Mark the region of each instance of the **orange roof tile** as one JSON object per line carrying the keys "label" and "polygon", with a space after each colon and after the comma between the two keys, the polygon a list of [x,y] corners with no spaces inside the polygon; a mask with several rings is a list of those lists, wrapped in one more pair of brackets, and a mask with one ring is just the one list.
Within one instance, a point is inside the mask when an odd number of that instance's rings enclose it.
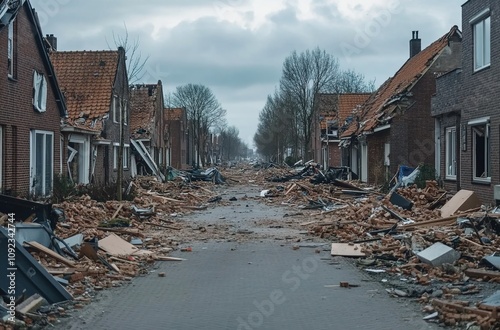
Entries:
{"label": "orange roof tile", "polygon": [[182,120],[182,119],[184,116],[184,111],[186,111],[182,108],[166,108],[165,111],[165,120],[169,121],[178,120]]}
{"label": "orange roof tile", "polygon": [[146,138],[150,138],[155,128],[155,113],[158,94],[158,84],[142,84],[133,86],[130,89],[130,128],[131,136],[135,139]]}
{"label": "orange roof tile", "polygon": [[452,37],[460,33],[457,26],[453,26],[450,31],[423,50],[406,61],[402,67],[397,71],[395,75],[382,84],[377,91],[372,94],[369,98],[362,106],[359,112],[359,128],[357,121],[353,121],[346,131],[342,134],[342,138],[346,138],[354,134],[360,134],[364,132],[370,132],[380,124],[385,119],[390,119],[393,115],[396,106],[390,103],[411,90],[412,88],[427,71],[431,67],[435,60],[445,48]]}
{"label": "orange roof tile", "polygon": [[68,122],[74,126],[81,126],[98,130],[102,129],[102,124],[99,120],[110,111],[110,107],[114,82],[118,67],[119,51],[55,51],[50,53],[50,59],[53,64],[59,84],[65,98],[68,111]]}
{"label": "orange roof tile", "polygon": [[326,123],[328,122],[337,121],[341,126],[345,121],[355,108],[363,104],[367,100],[370,95],[369,93],[356,93],[334,94],[321,93],[317,95],[317,110],[323,119],[320,122],[320,129],[326,129]]}

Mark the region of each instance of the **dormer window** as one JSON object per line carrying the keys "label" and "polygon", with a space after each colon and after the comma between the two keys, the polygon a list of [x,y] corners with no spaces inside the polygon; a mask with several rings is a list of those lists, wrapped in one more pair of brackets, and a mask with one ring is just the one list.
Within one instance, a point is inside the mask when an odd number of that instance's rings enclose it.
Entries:
{"label": "dormer window", "polygon": [[46,112],[47,90],[47,84],[46,79],[43,73],[40,73],[35,70],[33,74],[33,105],[35,110],[39,112]]}

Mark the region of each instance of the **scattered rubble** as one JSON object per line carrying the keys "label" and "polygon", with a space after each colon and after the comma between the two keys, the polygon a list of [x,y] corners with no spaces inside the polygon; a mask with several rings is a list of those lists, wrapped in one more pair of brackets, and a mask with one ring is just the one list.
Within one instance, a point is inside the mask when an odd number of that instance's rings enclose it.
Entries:
{"label": "scattered rubble", "polygon": [[[269,228],[296,227],[320,238],[331,241],[331,255],[353,257],[366,272],[392,286],[388,291],[391,296],[418,299],[423,305],[426,320],[452,326],[459,324],[475,325],[480,329],[489,329],[499,325],[498,304],[472,301],[472,297],[478,297],[486,285],[500,282],[500,212],[483,207],[473,192],[461,191],[453,196],[439,187],[435,181],[428,181],[423,189],[413,185],[397,188],[387,193],[357,181],[347,181],[349,170],[322,172],[314,163],[309,162],[296,169],[275,165],[231,168],[224,171],[224,176],[216,169],[200,172],[196,174],[169,176],[170,181],[163,182],[155,177],[137,177],[129,188],[136,197],[130,201],[116,201],[98,202],[85,195],[49,207],[37,205],[38,211],[23,212],[26,206],[23,201],[17,213],[19,249],[26,251],[26,261],[37,265],[55,289],[37,288],[19,298],[19,307],[24,300],[22,311],[16,314],[18,324],[49,324],[72,310],[91,302],[94,295],[101,290],[126,284],[135,276],[146,274],[156,261],[184,261],[167,255],[175,248],[190,253],[189,238],[216,238],[232,233],[251,238],[254,232],[243,229],[234,230],[223,224],[192,225],[182,220],[182,216],[218,205],[244,201],[249,197],[227,197],[213,191],[214,183],[239,183],[262,188],[262,193],[254,198],[270,205],[284,205],[296,210],[287,213],[281,224],[261,221],[257,224]],[[7,215],[9,206],[8,202],[0,210]],[[52,209],[64,210],[64,216]],[[7,308],[0,305],[0,313]],[[4,225],[6,218],[0,214]],[[293,250],[301,246],[294,244]]]}

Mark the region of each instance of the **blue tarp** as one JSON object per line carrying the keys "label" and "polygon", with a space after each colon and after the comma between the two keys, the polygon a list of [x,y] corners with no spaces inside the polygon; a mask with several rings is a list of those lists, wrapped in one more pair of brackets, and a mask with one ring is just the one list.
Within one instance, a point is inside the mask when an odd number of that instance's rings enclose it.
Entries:
{"label": "blue tarp", "polygon": [[408,176],[416,169],[414,168],[403,165],[400,165],[399,168],[398,178],[398,182],[401,182],[403,178],[403,177]]}

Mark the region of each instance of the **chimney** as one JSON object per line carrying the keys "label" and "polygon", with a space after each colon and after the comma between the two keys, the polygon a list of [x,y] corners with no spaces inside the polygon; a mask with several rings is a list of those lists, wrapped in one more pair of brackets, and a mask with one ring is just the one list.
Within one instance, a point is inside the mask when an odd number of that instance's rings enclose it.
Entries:
{"label": "chimney", "polygon": [[418,31],[412,31],[412,38],[409,43],[410,47],[410,59],[421,51],[421,39],[419,39],[418,35]]}
{"label": "chimney", "polygon": [[56,51],[57,49],[57,37],[54,36],[54,34],[47,34],[46,37],[46,39],[50,46],[51,50]]}

